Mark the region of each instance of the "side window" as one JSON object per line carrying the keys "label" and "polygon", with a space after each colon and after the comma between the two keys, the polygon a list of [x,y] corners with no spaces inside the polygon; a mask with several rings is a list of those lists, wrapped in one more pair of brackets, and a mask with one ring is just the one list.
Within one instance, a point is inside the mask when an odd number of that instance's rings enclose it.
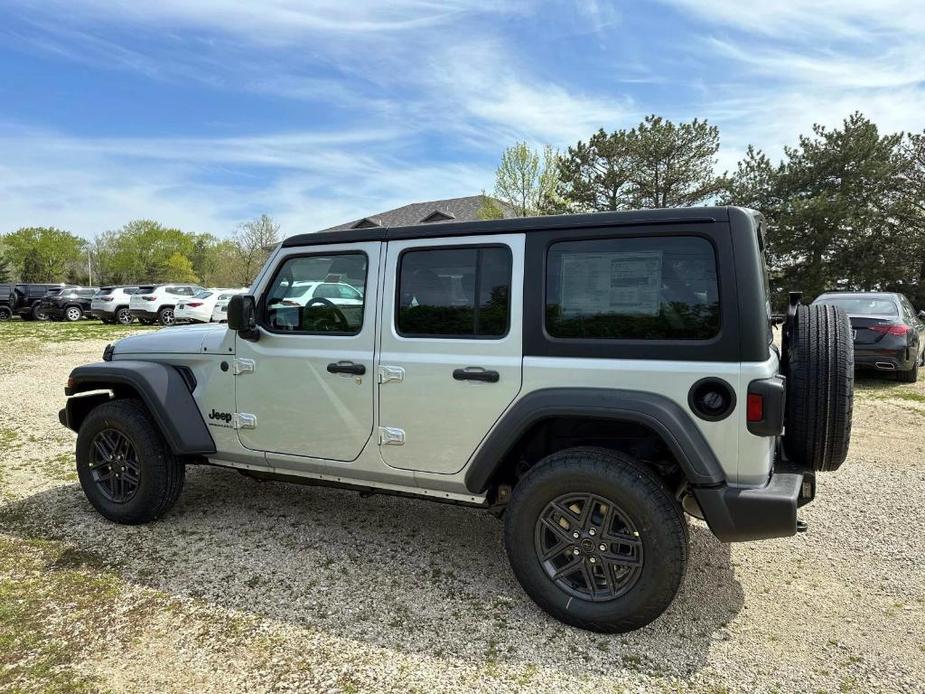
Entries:
{"label": "side window", "polygon": [[399,334],[408,337],[500,338],[507,334],[509,325],[512,255],[508,247],[490,246],[417,250],[408,250],[400,256],[395,325]]}
{"label": "side window", "polygon": [[546,283],[546,330],[552,337],[565,338],[660,340],[703,340],[717,336],[720,326],[720,313],[715,252],[710,242],[701,237],[615,238],[553,243],[548,252]]}
{"label": "side window", "polygon": [[[337,253],[290,257],[281,266],[268,287],[264,300],[263,324],[270,330],[281,332],[351,335],[359,333],[363,324],[365,287],[368,261],[365,253]],[[338,292],[319,292],[324,286],[335,287],[343,283],[353,290],[353,299],[346,301],[340,297]]]}

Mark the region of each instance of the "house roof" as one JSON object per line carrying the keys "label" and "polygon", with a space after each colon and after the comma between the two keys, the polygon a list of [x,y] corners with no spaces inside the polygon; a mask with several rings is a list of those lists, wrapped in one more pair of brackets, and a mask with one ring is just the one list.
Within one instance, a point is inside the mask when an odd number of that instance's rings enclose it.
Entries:
{"label": "house roof", "polygon": [[[323,231],[338,231],[352,229],[407,226],[425,223],[467,222],[480,220],[478,213],[482,203],[483,195],[476,195],[464,197],[413,203],[391,210],[379,213],[324,229]],[[496,204],[501,208],[505,218],[515,217],[514,211],[503,202],[495,200]]]}

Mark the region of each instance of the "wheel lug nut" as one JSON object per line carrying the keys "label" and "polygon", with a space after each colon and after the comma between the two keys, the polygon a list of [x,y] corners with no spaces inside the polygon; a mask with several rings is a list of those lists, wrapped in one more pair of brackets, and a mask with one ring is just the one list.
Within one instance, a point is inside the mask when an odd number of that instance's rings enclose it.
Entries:
{"label": "wheel lug nut", "polygon": [[588,534],[592,536],[596,535],[596,529],[592,528],[590,530],[589,528]]}
{"label": "wheel lug nut", "polygon": [[606,545],[602,543],[602,544],[599,545],[599,550],[603,552],[606,551]]}
{"label": "wheel lug nut", "polygon": [[572,535],[574,539],[578,539],[580,536],[579,532],[575,531]]}
{"label": "wheel lug nut", "polygon": [[574,548],[572,552],[576,556],[580,554],[580,550],[578,548]]}
{"label": "wheel lug nut", "polygon": [[592,557],[589,558],[589,562],[592,564],[596,563],[596,558],[592,556]]}

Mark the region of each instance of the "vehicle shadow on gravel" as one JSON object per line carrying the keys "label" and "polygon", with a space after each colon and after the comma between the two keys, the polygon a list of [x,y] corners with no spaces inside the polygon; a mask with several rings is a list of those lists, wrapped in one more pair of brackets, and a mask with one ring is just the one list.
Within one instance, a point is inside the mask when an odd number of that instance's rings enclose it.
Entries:
{"label": "vehicle shadow on gravel", "polygon": [[690,562],[682,590],[669,610],[652,625],[631,634],[604,636],[569,628],[544,615],[521,590],[508,566],[502,545],[502,522],[483,511],[379,495],[363,499],[356,492],[251,480],[232,471],[207,467],[191,467],[182,497],[173,511],[155,524],[125,527],[105,521],[90,508],[77,484],[62,486],[0,506],[0,531],[23,538],[63,541],[130,581],[176,596],[206,601],[220,610],[233,610],[301,628],[426,657],[492,663],[513,661],[585,675],[627,668],[655,675],[686,677],[704,667],[711,645],[728,637],[724,627],[742,609],[744,595],[731,564],[730,546],[718,542],[702,524],[692,524]]}

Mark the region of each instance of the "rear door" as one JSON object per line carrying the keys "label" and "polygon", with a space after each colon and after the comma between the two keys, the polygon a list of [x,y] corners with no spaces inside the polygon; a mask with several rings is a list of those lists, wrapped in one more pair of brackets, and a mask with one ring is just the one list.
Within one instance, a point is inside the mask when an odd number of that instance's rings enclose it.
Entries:
{"label": "rear door", "polygon": [[379,384],[381,457],[390,467],[448,474],[461,470],[486,434],[516,396],[521,388],[522,340],[523,235],[389,241],[386,261],[382,323]]}

